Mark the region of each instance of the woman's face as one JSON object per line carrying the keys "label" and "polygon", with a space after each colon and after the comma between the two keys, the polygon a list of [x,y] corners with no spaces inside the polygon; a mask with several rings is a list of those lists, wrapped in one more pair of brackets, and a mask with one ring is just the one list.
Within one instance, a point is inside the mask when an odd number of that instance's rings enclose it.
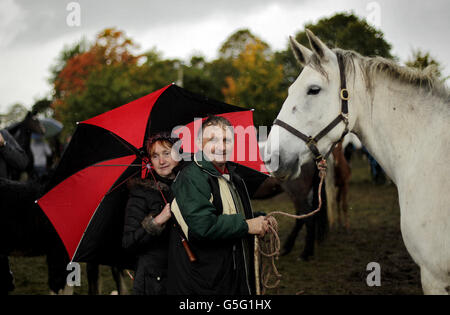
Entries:
{"label": "woman's face", "polygon": [[178,162],[172,158],[171,152],[171,148],[165,145],[159,141],[156,141],[152,146],[151,154],[150,159],[153,166],[155,170],[158,175],[165,178],[169,178],[174,177],[173,168],[177,166]]}

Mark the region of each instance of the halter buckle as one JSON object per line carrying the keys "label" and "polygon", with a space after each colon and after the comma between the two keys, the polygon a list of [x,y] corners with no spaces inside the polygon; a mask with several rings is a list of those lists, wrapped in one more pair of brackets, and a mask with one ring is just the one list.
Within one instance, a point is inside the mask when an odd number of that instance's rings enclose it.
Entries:
{"label": "halter buckle", "polygon": [[343,100],[348,101],[349,99],[349,93],[347,89],[346,88],[342,88],[344,89],[341,89],[340,94],[340,98]]}
{"label": "halter buckle", "polygon": [[312,145],[316,146],[317,144],[317,142],[313,139],[315,138],[309,137],[309,139],[307,143],[307,146],[311,146]]}
{"label": "halter buckle", "polygon": [[319,154],[319,155],[314,158],[314,159],[316,163],[317,164],[321,162],[323,160],[325,160],[322,154]]}
{"label": "halter buckle", "polygon": [[340,114],[343,120],[346,125],[348,124],[349,117],[348,113],[345,113],[341,112]]}

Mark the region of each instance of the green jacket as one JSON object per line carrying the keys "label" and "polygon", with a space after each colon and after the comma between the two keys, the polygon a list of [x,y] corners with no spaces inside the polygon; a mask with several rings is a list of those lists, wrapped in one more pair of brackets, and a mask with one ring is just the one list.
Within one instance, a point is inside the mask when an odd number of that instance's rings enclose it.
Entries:
{"label": "green jacket", "polygon": [[217,209],[211,199],[213,195],[213,188],[208,177],[222,178],[221,174],[209,161],[205,160],[200,161],[196,160],[185,168],[174,182],[173,191],[176,197],[176,201],[182,213],[183,218],[189,228],[189,232],[184,231],[189,240],[190,234],[197,239],[210,241],[236,239],[246,236],[248,232],[248,226],[245,220],[244,210],[239,198],[235,195],[236,189],[231,181],[226,181],[230,188],[237,212],[236,214],[222,215],[217,215]]}
{"label": "green jacket", "polygon": [[198,261],[192,263],[187,259],[178,237],[174,236],[175,241],[170,243],[169,256],[169,269],[168,294],[254,294],[253,236],[249,235],[246,220],[253,217],[250,201],[244,181],[235,173],[233,165],[227,165],[230,175],[222,175],[200,152],[195,155],[194,161],[188,165],[179,173],[172,186],[175,197],[172,207],[172,211]]}

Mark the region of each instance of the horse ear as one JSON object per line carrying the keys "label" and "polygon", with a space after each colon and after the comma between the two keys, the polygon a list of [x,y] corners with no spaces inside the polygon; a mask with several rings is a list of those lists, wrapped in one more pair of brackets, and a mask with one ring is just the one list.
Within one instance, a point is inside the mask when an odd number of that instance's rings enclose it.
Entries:
{"label": "horse ear", "polygon": [[303,66],[305,66],[309,61],[312,55],[312,51],[300,44],[291,36],[289,36],[289,40],[290,46],[298,62]]}
{"label": "horse ear", "polygon": [[326,55],[330,50],[319,38],[315,36],[313,32],[308,29],[306,29],[306,34],[309,40],[311,48],[312,48],[314,52],[319,58],[320,59],[324,59]]}

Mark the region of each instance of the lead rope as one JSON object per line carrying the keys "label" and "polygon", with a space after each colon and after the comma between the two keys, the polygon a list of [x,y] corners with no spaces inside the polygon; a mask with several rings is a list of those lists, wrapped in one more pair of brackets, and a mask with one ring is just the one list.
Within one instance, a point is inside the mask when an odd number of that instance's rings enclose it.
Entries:
{"label": "lead rope", "polygon": [[[318,208],[311,212],[303,215],[295,215],[280,211],[270,212],[267,216],[269,230],[263,238],[255,236],[255,276],[257,294],[260,295],[261,286],[262,284],[262,294],[264,295],[267,289],[273,289],[278,288],[282,276],[276,266],[275,261],[278,260],[280,252],[280,239],[278,235],[278,223],[275,217],[277,215],[281,215],[296,219],[304,219],[312,216],[318,212],[321,209],[322,203],[321,193],[323,182],[326,176],[327,164],[325,158],[316,163],[319,173],[320,181],[318,189]],[[261,259],[261,271],[259,264]]]}

